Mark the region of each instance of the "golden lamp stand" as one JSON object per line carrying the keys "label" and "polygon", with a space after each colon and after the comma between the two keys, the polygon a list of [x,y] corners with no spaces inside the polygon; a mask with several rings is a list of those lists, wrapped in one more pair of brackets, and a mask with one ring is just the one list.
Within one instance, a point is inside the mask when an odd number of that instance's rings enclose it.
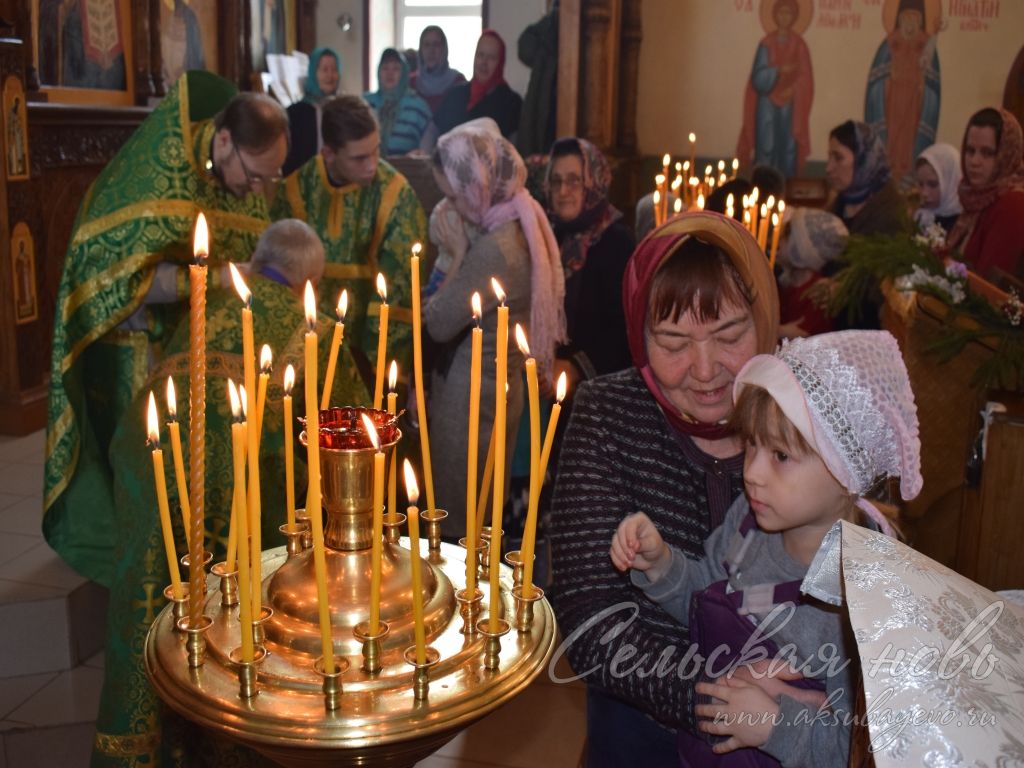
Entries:
{"label": "golden lamp stand", "polygon": [[[418,666],[408,652],[414,644],[411,561],[407,536],[398,540],[396,527],[387,528],[383,545],[380,614],[382,632],[367,633],[371,574],[373,449],[321,449],[327,576],[336,673],[324,675],[313,552],[301,535],[289,536],[289,545],[264,552],[261,592],[265,618],[256,633],[256,662],[241,665],[239,610],[234,574],[215,564],[208,581],[201,638],[176,624],[174,605],[168,605],[153,623],[145,645],[145,669],[158,695],[178,714],[222,736],[241,743],[286,766],[412,766],[469,726],[523,691],[545,668],[554,650],[556,627],[550,605],[542,598],[530,602],[531,614],[527,622],[522,597],[514,599],[512,569],[501,565],[501,632],[486,631],[489,584],[483,579],[473,597],[465,594],[465,550],[432,537],[420,562],[428,662]],[[427,510],[426,521],[442,517]],[[382,448],[390,455],[397,440]]]}

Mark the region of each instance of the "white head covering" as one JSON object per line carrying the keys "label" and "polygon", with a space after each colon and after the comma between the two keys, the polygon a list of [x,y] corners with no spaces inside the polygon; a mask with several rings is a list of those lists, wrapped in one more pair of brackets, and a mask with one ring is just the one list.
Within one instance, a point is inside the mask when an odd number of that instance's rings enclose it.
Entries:
{"label": "white head covering", "polygon": [[[889,332],[850,330],[791,340],[774,355],[756,355],[741,369],[734,383],[734,400],[748,384],[765,389],[842,486],[859,497],[869,491],[881,477],[900,477],[901,498],[912,499],[922,490],[917,412],[907,372],[896,340]],[[856,504],[870,515],[887,534],[893,531],[879,510],[861,498]]]}
{"label": "white head covering", "polygon": [[960,215],[962,208],[958,191],[962,176],[960,152],[950,144],[938,143],[930,146],[921,152],[917,160],[926,160],[938,176],[940,189],[940,201],[938,207],[932,209],[918,208],[914,215],[915,220],[923,228],[930,226],[937,217]]}
{"label": "white head covering", "polygon": [[780,247],[778,254],[778,260],[783,269],[808,269],[820,273],[826,264],[838,258],[845,249],[849,235],[848,229],[840,218],[825,210],[803,207],[786,208],[784,215],[784,222],[787,226],[787,234]]}

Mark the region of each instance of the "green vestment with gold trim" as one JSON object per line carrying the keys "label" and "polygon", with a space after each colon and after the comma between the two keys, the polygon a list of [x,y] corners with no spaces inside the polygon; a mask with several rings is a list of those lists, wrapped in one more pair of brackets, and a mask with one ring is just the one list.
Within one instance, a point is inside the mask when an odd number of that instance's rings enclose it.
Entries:
{"label": "green vestment with gold trim", "polygon": [[[345,323],[345,345],[354,348],[356,357],[367,361],[375,372],[379,329],[380,301],[376,291],[376,274],[381,272],[386,279],[389,310],[387,360],[397,359],[401,380],[407,380],[411,361],[411,286],[410,257],[413,243],[426,243],[427,231],[423,208],[406,178],[385,161],[380,161],[373,181],[366,188],[352,183],[337,188],[330,182],[322,156],[318,154],[289,176],[272,209],[272,219],[297,218],[309,223],[323,241],[326,253],[324,274],[317,291],[321,311],[333,316],[341,289],[348,289],[349,303]],[[335,390],[331,405],[370,405],[374,383],[371,377],[359,401],[343,401]],[[344,371],[339,362],[338,377],[353,379],[357,373]]]}
{"label": "green vestment with gold trim", "polygon": [[[51,546],[81,574],[110,586],[112,565],[109,556],[112,543],[110,440],[119,418],[147,376],[151,361],[158,358],[162,341],[182,313],[184,304],[152,305],[147,308],[148,331],[126,331],[117,327],[141,307],[159,262],[186,264],[192,260],[192,233],[197,214],[203,210],[210,225],[211,274],[223,260],[248,260],[257,240],[269,222],[266,200],[251,193],[240,199],[227,192],[208,169],[214,128],[212,118],[236,93],[231,83],[207,72],[190,72],[183,76],[89,187],[78,213],[67,252],[57,299],[52,355],[47,435],[43,532]],[[179,278],[179,297],[188,296],[184,268]]]}

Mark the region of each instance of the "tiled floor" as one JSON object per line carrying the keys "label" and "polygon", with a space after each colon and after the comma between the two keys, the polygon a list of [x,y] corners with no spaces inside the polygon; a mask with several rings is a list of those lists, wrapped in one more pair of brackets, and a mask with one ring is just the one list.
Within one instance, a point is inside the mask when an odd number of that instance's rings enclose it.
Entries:
{"label": "tiled floor", "polygon": [[[100,653],[72,669],[34,674],[0,673],[0,768],[27,768],[38,765],[48,768],[75,768],[86,765],[102,683],[103,657]],[[519,697],[465,731],[430,758],[420,763],[420,768],[534,768],[574,768],[580,759],[585,733],[585,695],[581,683],[555,684],[545,673]],[[10,626],[4,616],[15,608],[45,610],[48,600],[55,600],[83,584],[83,580],[62,562],[42,539],[41,531],[44,436],[41,432],[22,438],[0,437],[0,626]],[[11,670],[25,670],[28,659],[10,659]],[[45,764],[32,756],[46,754]]]}

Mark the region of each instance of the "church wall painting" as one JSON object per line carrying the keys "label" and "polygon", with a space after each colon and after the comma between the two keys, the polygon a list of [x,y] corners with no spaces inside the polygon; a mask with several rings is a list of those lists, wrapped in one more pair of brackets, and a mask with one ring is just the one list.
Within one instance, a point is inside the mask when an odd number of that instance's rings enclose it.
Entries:
{"label": "church wall painting", "polygon": [[20,325],[38,320],[38,303],[33,239],[27,224],[23,221],[14,225],[10,242],[12,287],[11,294],[14,300],[15,324]]}
{"label": "church wall painting", "polygon": [[810,24],[814,14],[813,0],[761,0],[759,11],[761,25],[766,33],[758,45],[744,94],[742,127],[735,154],[745,166],[750,163],[774,166],[788,177],[801,175],[810,150],[809,116],[814,94],[814,78],[809,49],[802,36]]}
{"label": "church wall painting", "polygon": [[134,103],[134,79],[132,55],[131,12],[129,0],[32,0],[33,24],[35,44],[35,63],[43,90],[48,93],[51,101],[86,104],[130,105]]}
{"label": "church wall painting", "polygon": [[204,69],[219,73],[218,61],[219,57],[217,5],[216,0],[160,0],[160,32],[164,82],[169,86],[178,79],[183,72],[192,69]]}
{"label": "church wall painting", "polygon": [[901,179],[911,173],[915,156],[936,141],[941,97],[941,84],[937,37],[943,26],[941,0],[885,0],[881,16],[886,35],[879,47],[871,64],[865,98],[864,121],[876,127],[885,141],[894,178]]}
{"label": "church wall painting", "polygon": [[13,75],[7,77],[4,82],[2,96],[4,164],[7,181],[19,181],[29,179],[30,173],[27,116],[24,89],[19,78]]}

